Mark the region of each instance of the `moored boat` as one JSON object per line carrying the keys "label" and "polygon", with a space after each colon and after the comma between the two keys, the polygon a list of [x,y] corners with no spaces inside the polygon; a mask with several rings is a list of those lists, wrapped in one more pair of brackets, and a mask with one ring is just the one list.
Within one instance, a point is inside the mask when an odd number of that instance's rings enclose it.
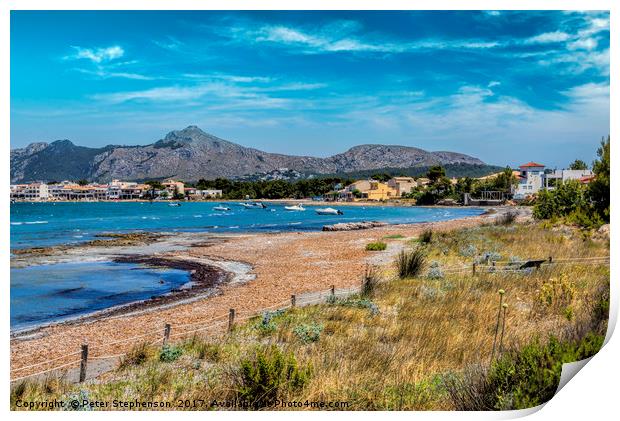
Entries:
{"label": "moored boat", "polygon": [[303,211],[307,210],[303,207],[303,204],[298,204],[300,205],[284,206],[285,210],[292,211]]}
{"label": "moored boat", "polygon": [[340,210],[335,209],[330,207],[326,208],[320,208],[315,210],[317,214],[322,215],[343,215],[343,212]]}
{"label": "moored boat", "polygon": [[238,204],[248,209],[265,209],[268,207],[267,206],[260,202],[257,202],[253,203],[240,203]]}
{"label": "moored boat", "polygon": [[218,205],[218,206],[213,207],[213,210],[218,211],[229,211],[232,209],[230,208],[222,205]]}
{"label": "moored boat", "polygon": [[176,202],[174,203],[169,203],[168,206],[175,207],[181,206],[181,203]]}

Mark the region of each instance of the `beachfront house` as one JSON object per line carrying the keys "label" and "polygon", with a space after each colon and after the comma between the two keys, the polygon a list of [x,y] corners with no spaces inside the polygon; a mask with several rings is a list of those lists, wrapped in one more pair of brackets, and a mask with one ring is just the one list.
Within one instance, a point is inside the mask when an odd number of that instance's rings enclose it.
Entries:
{"label": "beachfront house", "polygon": [[370,181],[371,188],[367,192],[363,193],[363,197],[369,200],[374,201],[382,201],[386,200],[400,196],[397,191],[386,184],[378,181]]}
{"label": "beachfront house", "polygon": [[422,187],[427,185],[431,183],[431,181],[429,178],[421,177],[416,179],[417,186]]}
{"label": "beachfront house", "polygon": [[162,184],[167,192],[169,197],[173,197],[176,195],[185,195],[185,188],[184,183],[180,181],[176,181],[172,179],[169,179],[162,182]]}
{"label": "beachfront house", "polygon": [[364,192],[370,190],[370,181],[366,180],[359,180],[350,184],[343,189],[338,192],[338,200],[352,201],[357,198],[361,198]]}
{"label": "beachfront house", "polygon": [[390,188],[394,189],[399,197],[407,194],[411,193],[412,189],[417,188],[417,182],[411,177],[394,177],[389,180],[387,184]]}
{"label": "beachfront house", "polygon": [[518,184],[512,188],[513,197],[516,199],[523,199],[538,192],[540,190],[545,187],[544,180],[544,173],[545,165],[533,162],[529,162],[520,166],[519,167]]}
{"label": "beachfront house", "polygon": [[347,186],[342,190],[338,192],[338,198],[341,200],[352,201],[358,199],[365,199],[373,201],[380,201],[389,199],[399,197],[397,190],[384,183],[374,180],[359,180]]}
{"label": "beachfront house", "polygon": [[48,200],[49,196],[49,192],[48,185],[44,183],[32,183],[28,184],[10,185],[10,197],[12,200],[41,201]]}
{"label": "beachfront house", "polygon": [[552,172],[545,174],[545,179],[544,184],[546,189],[553,190],[557,182],[565,182],[569,180],[577,180],[581,182],[586,184],[590,182],[593,177],[593,172],[590,170],[578,170],[563,169],[559,170],[555,170]]}
{"label": "beachfront house", "polygon": [[530,162],[519,167],[519,172],[517,176],[518,180],[518,184],[512,188],[513,198],[518,200],[524,199],[528,196],[538,193],[542,189],[553,190],[558,182],[565,182],[571,180],[577,180],[583,183],[587,183],[591,181],[593,174],[591,170],[565,170],[567,169],[549,171],[545,172],[545,165],[533,162]]}

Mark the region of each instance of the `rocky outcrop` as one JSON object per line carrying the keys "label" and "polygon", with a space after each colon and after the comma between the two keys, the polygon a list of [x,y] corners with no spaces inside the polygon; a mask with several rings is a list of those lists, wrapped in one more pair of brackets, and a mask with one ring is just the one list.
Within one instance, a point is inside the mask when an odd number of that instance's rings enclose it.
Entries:
{"label": "rocky outcrop", "polygon": [[230,142],[206,133],[194,125],[181,130],[173,131],[153,144],[142,146],[117,146],[111,145],[101,148],[92,148],[77,146],[67,139],[50,143],[34,143],[25,148],[11,150],[11,182],[52,181],[86,179],[90,181],[106,182],[114,179],[135,180],[159,179],[172,177],[186,181],[194,181],[201,178],[210,179],[218,177],[234,178],[259,173],[266,173],[285,168],[305,174],[331,174],[387,168],[402,168],[421,167],[440,164],[460,164],[485,165],[479,159],[451,152],[429,152],[418,148],[392,145],[363,145],[354,147],[343,153],[326,158],[269,153]]}
{"label": "rocky outcrop", "polygon": [[387,225],[386,223],[377,221],[364,221],[362,222],[355,222],[339,223],[331,225],[327,225],[323,226],[322,231],[347,231],[367,229],[373,228],[380,227]]}

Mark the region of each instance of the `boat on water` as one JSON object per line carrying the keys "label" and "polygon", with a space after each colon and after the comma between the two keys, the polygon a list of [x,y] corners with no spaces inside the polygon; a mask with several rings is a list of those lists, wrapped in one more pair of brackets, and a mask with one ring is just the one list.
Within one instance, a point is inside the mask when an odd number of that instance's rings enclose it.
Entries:
{"label": "boat on water", "polygon": [[330,207],[326,208],[320,208],[315,210],[317,214],[322,215],[343,215],[343,212],[340,210],[335,209]]}
{"label": "boat on water", "polygon": [[176,202],[174,203],[170,203],[167,205],[173,207],[177,207],[181,206],[181,203]]}
{"label": "boat on water", "polygon": [[284,206],[285,210],[290,211],[306,211],[302,204],[298,204],[300,205]]}
{"label": "boat on water", "polygon": [[268,207],[262,203],[258,202],[254,202],[256,203],[239,203],[239,204],[247,209],[265,209]]}
{"label": "boat on water", "polygon": [[226,206],[220,205],[213,207],[213,210],[218,211],[230,211],[231,209],[231,208]]}

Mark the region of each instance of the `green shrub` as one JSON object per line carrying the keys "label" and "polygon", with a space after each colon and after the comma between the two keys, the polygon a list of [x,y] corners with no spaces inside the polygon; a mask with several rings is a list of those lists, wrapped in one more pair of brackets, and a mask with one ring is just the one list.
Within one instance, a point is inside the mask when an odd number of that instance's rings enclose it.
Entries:
{"label": "green shrub", "polygon": [[376,242],[368,243],[366,246],[366,250],[369,251],[382,251],[386,249],[388,245],[384,242],[378,241],[380,242]]}
{"label": "green shrub", "polygon": [[295,356],[291,353],[285,354],[275,345],[263,347],[257,347],[252,355],[241,361],[235,377],[238,398],[249,403],[255,409],[263,408],[269,405],[286,390],[295,391],[301,389],[308,382],[311,371],[309,367],[299,368]]}
{"label": "green shrub", "polygon": [[393,235],[389,235],[382,237],[385,239],[399,239],[406,238],[403,235],[399,234],[395,234]]}
{"label": "green shrub", "polygon": [[159,356],[160,361],[165,362],[172,362],[178,359],[183,353],[182,349],[176,346],[170,345],[165,345],[161,350]]}
{"label": "green shrub", "polygon": [[604,224],[604,222],[598,214],[581,207],[569,214],[566,218],[566,223],[572,224],[588,229],[592,229],[597,228]]}
{"label": "green shrub", "polygon": [[427,229],[423,231],[419,238],[419,242],[423,244],[429,244],[432,242],[433,236],[433,232],[431,229]]}
{"label": "green shrub", "polygon": [[364,308],[369,309],[372,316],[378,315],[380,312],[379,307],[372,301],[366,298],[352,298],[350,297],[345,300],[339,302],[339,304],[346,307],[359,308]]}
{"label": "green shrub", "polygon": [[302,324],[294,328],[293,332],[304,344],[316,342],[320,339],[320,335],[323,330],[323,325],[314,322],[310,324]]}
{"label": "green shrub", "polygon": [[598,153],[601,160],[595,162],[595,171],[596,177],[587,187],[577,180],[572,180],[558,183],[554,190],[541,190],[538,194],[533,210],[533,218],[546,220],[557,218],[566,218],[567,222],[589,229],[598,227],[609,220],[609,198],[610,194],[609,173],[609,139],[601,145]]}
{"label": "green shrub", "polygon": [[274,311],[267,311],[263,312],[261,320],[254,326],[259,332],[260,334],[264,335],[268,335],[272,333],[277,329],[277,325],[273,319],[278,316],[282,315],[284,312],[284,310],[278,310]]}
{"label": "green shrub", "polygon": [[521,349],[508,352],[495,361],[488,371],[480,366],[471,367],[459,376],[453,376],[445,379],[445,387],[456,410],[501,410],[524,409],[540,405],[551,399],[557,390],[562,370],[562,364],[577,361],[593,356],[602,346],[605,335],[589,333],[580,339],[572,341],[560,341],[552,336],[546,344],[537,339]]}
{"label": "green shrub", "polygon": [[593,356],[602,347],[604,336],[589,333],[582,340],[575,342],[561,342],[552,337],[546,345],[536,341],[525,347],[520,351],[506,355],[495,363],[489,375],[489,381],[496,393],[495,409],[523,409],[533,407],[544,403],[551,399],[557,390],[562,370],[562,364],[577,361]]}
{"label": "green shrub", "polygon": [[423,270],[426,259],[426,255],[423,250],[416,248],[409,251],[402,250],[397,258],[397,265],[399,278],[403,279],[417,276]]}

